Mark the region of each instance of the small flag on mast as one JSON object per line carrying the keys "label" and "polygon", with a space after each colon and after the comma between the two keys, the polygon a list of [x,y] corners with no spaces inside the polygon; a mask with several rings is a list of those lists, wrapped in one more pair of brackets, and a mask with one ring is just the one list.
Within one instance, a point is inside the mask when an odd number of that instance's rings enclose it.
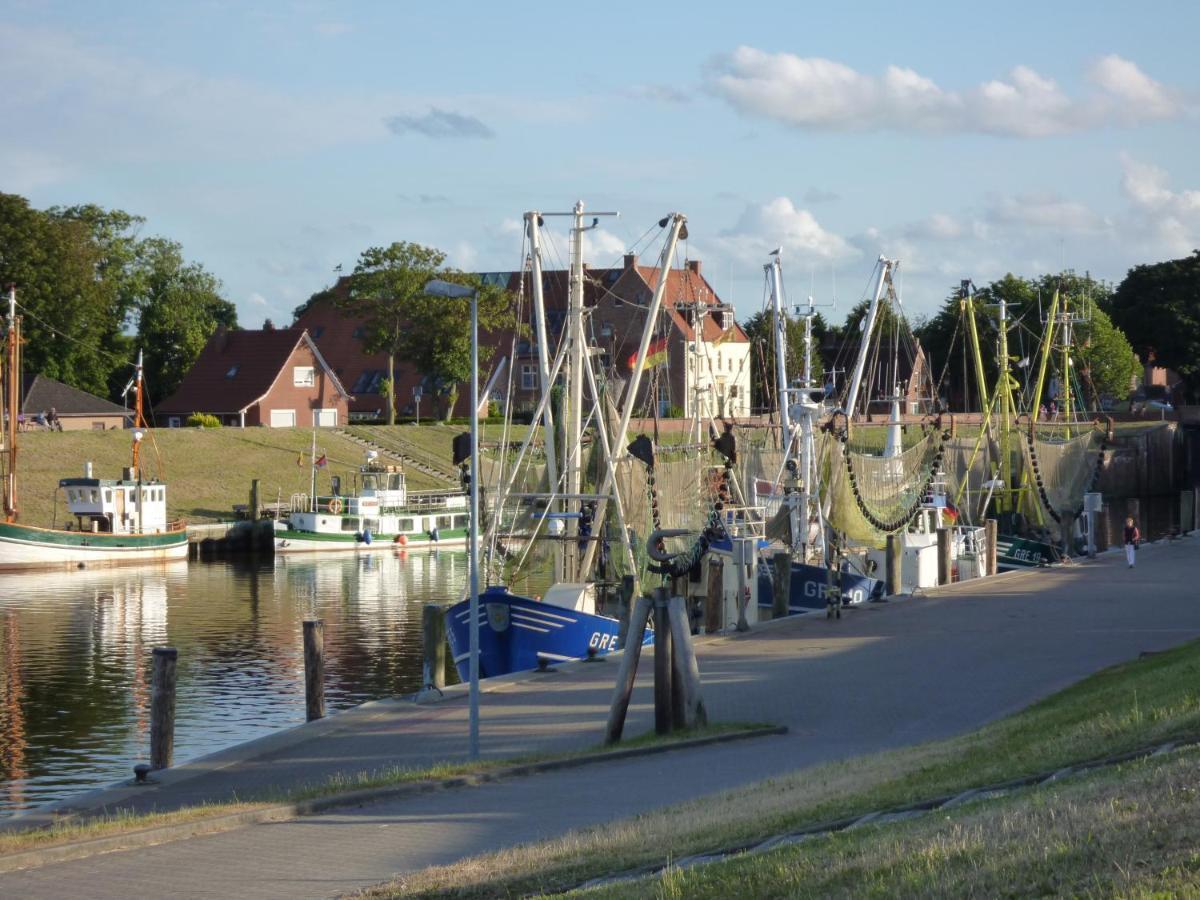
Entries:
{"label": "small flag on mast", "polygon": [[327,464],[327,460],[326,456],[323,452],[322,454],[314,463],[315,467],[319,469],[324,468]]}
{"label": "small flag on mast", "polygon": [[297,458],[297,467],[303,467],[303,451],[300,451]]}

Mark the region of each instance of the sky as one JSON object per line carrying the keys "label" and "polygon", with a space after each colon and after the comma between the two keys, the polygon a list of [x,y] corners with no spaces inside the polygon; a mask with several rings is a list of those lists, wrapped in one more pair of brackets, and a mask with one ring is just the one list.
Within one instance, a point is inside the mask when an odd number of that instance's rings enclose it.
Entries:
{"label": "sky", "polygon": [[[789,301],[811,296],[837,321],[865,294],[878,255],[900,259],[898,283],[909,316],[931,315],[962,277],[983,284],[1008,272],[1030,277],[1067,268],[1119,283],[1131,266],[1184,256],[1200,246],[1200,56],[1195,50],[1200,4],[1188,3],[778,3],[605,4],[352,2],[0,2],[0,191],[21,194],[37,208],[90,202],[144,216],[143,234],[171,237],[222,281],[244,327],[289,323],[293,308],[352,268],[363,249],[403,240],[440,248],[455,267],[481,272],[520,267],[524,211],[567,211],[580,199],[588,210],[621,212],[587,234],[586,261],[596,267],[615,265],[630,247],[648,258],[658,251],[657,221],[674,210],[687,214],[689,236],[677,258],[698,259],[715,290],[745,318],[764,306],[763,264],[781,246]],[[548,267],[566,264],[565,219],[549,219]]]}

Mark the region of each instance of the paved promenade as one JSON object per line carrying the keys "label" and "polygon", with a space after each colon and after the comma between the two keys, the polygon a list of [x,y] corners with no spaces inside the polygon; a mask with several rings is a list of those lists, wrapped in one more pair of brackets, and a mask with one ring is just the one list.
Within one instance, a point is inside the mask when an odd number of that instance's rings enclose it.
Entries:
{"label": "paved promenade", "polygon": [[[1077,566],[957,585],[924,597],[851,611],[839,622],[809,616],[763,627],[748,636],[702,639],[698,644],[706,704],[714,721],[761,721],[789,725],[790,734],[511,779],[146,848],[0,875],[0,896],[326,897],[374,883],[393,874],[634,814],[820,762],[957,734],[1017,709],[1104,666],[1200,636],[1200,540],[1144,546],[1137,569],[1128,570],[1116,553]],[[462,758],[465,748],[466,701],[456,698],[430,707],[390,701],[368,705],[171,772],[158,787],[118,790],[80,797],[82,807],[162,808],[322,779],[325,775]],[[566,665],[556,673],[524,676],[484,693],[482,709],[483,752],[494,757],[598,745],[602,736],[616,663]],[[626,733],[637,734],[651,727],[650,665],[645,658]]]}

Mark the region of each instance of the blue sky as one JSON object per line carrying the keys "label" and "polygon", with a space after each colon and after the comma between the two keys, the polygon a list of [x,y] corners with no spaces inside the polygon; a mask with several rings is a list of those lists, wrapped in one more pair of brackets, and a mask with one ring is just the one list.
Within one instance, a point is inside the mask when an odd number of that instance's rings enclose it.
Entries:
{"label": "blue sky", "polygon": [[461,268],[507,270],[520,265],[520,216],[526,209],[565,210],[582,198],[589,208],[622,211],[589,238],[589,264],[610,266],[657,218],[677,209],[690,216],[688,253],[743,316],[760,309],[765,254],[782,244],[791,296],[837,297],[839,319],[862,294],[878,254],[900,257],[904,302],[912,314],[930,313],[962,276],[982,283],[1010,271],[1031,276],[1066,266],[1119,282],[1130,265],[1184,255],[1200,245],[1200,171],[1196,164],[1200,71],[1194,46],[1200,8],[1188,3],[827,4],[552,4],[307,2],[43,3],[3,0],[0,5],[1,190],[25,195],[36,206],[93,202],[146,216],[145,233],[169,235],[222,280],[246,327],[290,321],[290,311],[369,246],[407,239],[439,247]]}

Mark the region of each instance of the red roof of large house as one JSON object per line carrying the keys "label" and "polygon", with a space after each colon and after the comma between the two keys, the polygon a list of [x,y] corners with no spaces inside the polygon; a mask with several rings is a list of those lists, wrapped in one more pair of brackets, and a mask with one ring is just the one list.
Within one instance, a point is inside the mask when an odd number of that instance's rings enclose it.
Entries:
{"label": "red roof of large house", "polygon": [[[278,375],[300,343],[306,341],[310,344],[319,363],[333,374],[305,329],[227,330],[222,326],[214,333],[174,394],[158,405],[156,412],[161,414],[203,412],[218,414],[235,414],[247,409],[267,394]],[[347,393],[335,376],[335,385],[343,393]]]}

